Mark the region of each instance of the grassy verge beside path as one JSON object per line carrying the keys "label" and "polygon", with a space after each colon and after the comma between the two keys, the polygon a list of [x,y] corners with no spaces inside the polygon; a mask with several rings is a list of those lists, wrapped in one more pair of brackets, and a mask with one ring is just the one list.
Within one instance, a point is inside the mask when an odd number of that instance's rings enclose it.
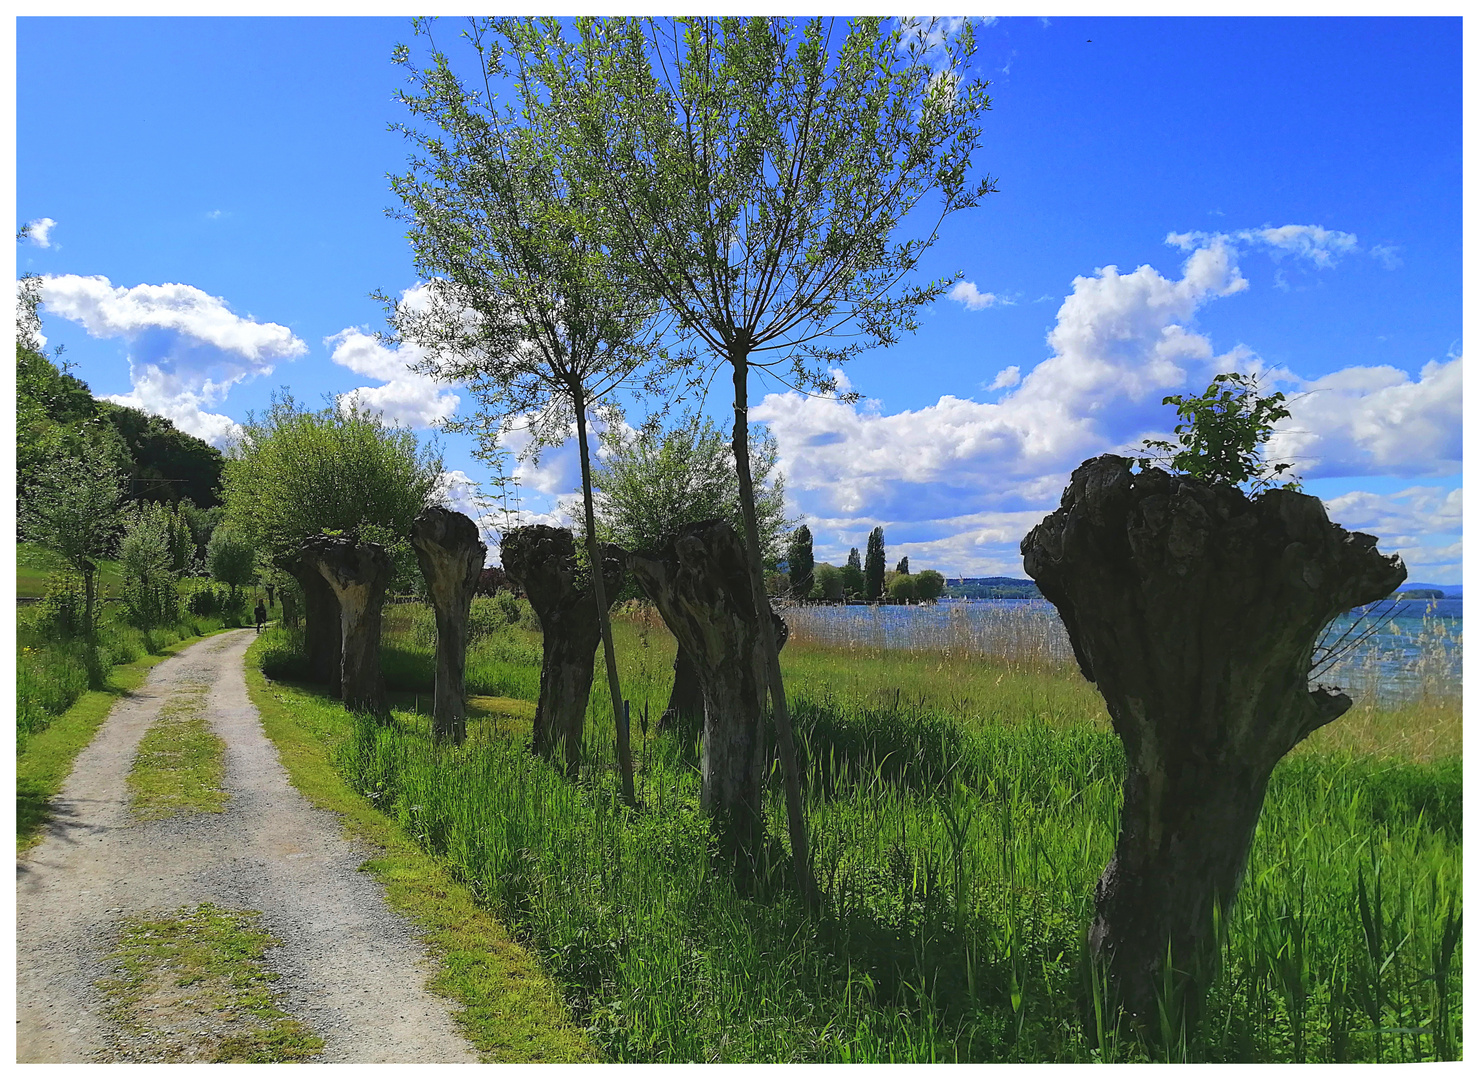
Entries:
{"label": "grassy verge beside path", "polygon": [[421,851],[399,826],[376,811],[370,801],[350,789],[332,765],[332,749],[353,730],[351,718],[339,704],[291,686],[266,680],[259,668],[260,640],[247,651],[246,677],[249,694],[291,780],[314,805],[340,814],[349,833],[382,849],[383,854],[366,862],[363,867],[384,884],[389,903],[418,926],[440,968],[429,988],[463,1005],[454,1018],[485,1060],[504,1062],[592,1062],[600,1059],[592,1045],[571,1022],[559,994],[529,954],[483,909],[441,861]]}
{"label": "grassy verge beside path", "polygon": [[85,692],[73,706],[42,730],[31,736],[17,755],[16,781],[17,855],[23,854],[39,840],[41,828],[49,818],[48,803],[66,781],[77,756],[92,740],[116,701],[141,686],[151,667],[197,642],[222,631],[215,630],[208,634],[183,640],[162,649],[158,655],[147,655],[131,663],[113,668],[103,690]]}

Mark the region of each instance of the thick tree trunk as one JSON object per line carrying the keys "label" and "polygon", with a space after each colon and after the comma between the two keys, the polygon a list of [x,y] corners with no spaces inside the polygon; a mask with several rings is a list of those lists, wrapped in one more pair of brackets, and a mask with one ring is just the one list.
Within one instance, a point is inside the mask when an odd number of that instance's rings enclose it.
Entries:
{"label": "thick tree trunk", "polygon": [[[534,720],[532,751],[548,758],[563,753],[567,774],[576,775],[581,760],[585,716],[594,669],[595,651],[602,638],[591,581],[577,566],[574,538],[569,530],[536,525],[512,529],[502,539],[501,562],[510,579],[524,591],[540,620],[544,646],[539,699]],[[625,570],[609,545],[604,545],[603,574],[606,596],[615,596],[624,584]]]}
{"label": "thick tree trunk", "polygon": [[384,683],[379,661],[382,609],[390,574],[390,557],[383,546],[369,542],[358,542],[348,537],[317,536],[304,541],[301,549],[305,561],[316,567],[333,592],[340,611],[341,633],[341,698],[349,710],[383,715],[388,711]]}
{"label": "thick tree trunk", "polygon": [[460,745],[466,738],[465,663],[470,605],[486,556],[486,546],[480,541],[476,524],[465,515],[439,507],[424,510],[414,521],[411,540],[434,608],[437,630],[436,676],[434,691],[433,728],[434,739]]}
{"label": "thick tree trunk", "polygon": [[[1098,885],[1090,945],[1124,1008],[1141,1020],[1152,1020],[1162,1005],[1189,1022],[1214,971],[1213,910],[1231,913],[1272,768],[1296,743],[1350,708],[1348,696],[1308,682],[1312,654],[1323,628],[1339,613],[1386,596],[1406,577],[1400,559],[1379,554],[1375,539],[1331,524],[1318,498],[1276,489],[1252,499],[1226,484],[1213,486],[1151,469],[1132,476],[1128,460],[1106,454],[1077,468],[1059,506],[1020,545],[1026,570],[1060,611],[1082,672],[1102,692],[1127,759],[1124,800],[1116,850]],[[1172,958],[1171,1001],[1165,1001],[1167,948]]]}
{"label": "thick tree trunk", "polygon": [[701,806],[713,818],[723,851],[750,872],[755,869],[764,843],[763,780],[768,756],[764,728],[768,658],[761,626],[769,628],[775,640],[783,645],[787,626],[766,604],[766,623],[758,618],[742,541],[727,523],[716,520],[685,525],[675,540],[659,552],[628,555],[628,565],[678,641],[680,655],[688,654],[701,689],[704,711]]}
{"label": "thick tree trunk", "polygon": [[296,629],[298,624],[296,602],[292,594],[288,589],[284,588],[281,593],[282,615],[282,623],[285,628]]}
{"label": "thick tree trunk", "polygon": [[338,597],[314,564],[304,559],[301,550],[297,558],[279,560],[278,565],[298,582],[304,596],[304,644],[311,681],[325,684],[331,697],[340,697],[342,682],[342,622]]}
{"label": "thick tree trunk", "polygon": [[667,706],[659,721],[658,727],[659,731],[675,731],[690,739],[701,730],[704,713],[704,697],[696,666],[689,651],[680,644],[674,660],[674,682]]}

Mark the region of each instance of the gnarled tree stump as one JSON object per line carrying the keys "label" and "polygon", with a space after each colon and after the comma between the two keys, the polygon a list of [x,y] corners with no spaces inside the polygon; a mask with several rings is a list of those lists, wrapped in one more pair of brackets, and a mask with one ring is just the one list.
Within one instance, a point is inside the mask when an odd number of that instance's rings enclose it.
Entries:
{"label": "gnarled tree stump", "polygon": [[477,526],[468,516],[438,506],[422,511],[413,523],[411,540],[432,601],[437,629],[436,674],[434,688],[433,729],[435,740],[461,744],[466,738],[465,663],[470,606],[486,556],[486,547],[479,538]]}
{"label": "gnarled tree stump", "polygon": [[[540,621],[543,637],[543,656],[539,699],[535,713],[532,748],[535,753],[552,758],[562,747],[568,774],[577,774],[582,752],[585,714],[593,675],[595,654],[601,635],[593,588],[588,576],[578,566],[574,539],[570,530],[538,525],[510,529],[501,542],[501,562],[508,577],[525,592]],[[614,597],[624,585],[625,571],[615,549],[605,544],[603,576],[607,597]]]}
{"label": "gnarled tree stump", "polygon": [[1129,1014],[1154,1018],[1169,944],[1174,974],[1171,1007],[1184,1018],[1194,1013],[1215,967],[1214,905],[1226,916],[1232,908],[1271,772],[1278,761],[1304,737],[1343,714],[1352,704],[1345,694],[1309,683],[1312,654],[1323,628],[1342,611],[1386,597],[1406,576],[1399,558],[1380,555],[1373,537],[1332,525],[1319,499],[1279,488],[1251,499],[1228,485],[1213,486],[1152,468],[1132,476],[1129,460],[1107,454],[1079,466],[1059,505],[1020,545],[1026,570],[1063,617],[1081,671],[1102,693],[1127,759],[1123,806],[1116,850],[1098,885],[1090,945]]}
{"label": "gnarled tree stump", "polygon": [[389,555],[382,545],[345,537],[315,536],[304,541],[301,548],[304,560],[315,566],[336,597],[340,612],[342,645],[341,676],[341,698],[348,709],[382,715],[387,712],[385,689],[379,662],[382,608],[391,568]]}
{"label": "gnarled tree stump", "polygon": [[[628,554],[628,565],[678,641],[680,653],[687,652],[702,691],[704,711],[701,807],[713,817],[722,848],[739,862],[754,868],[764,839],[763,780],[768,754],[763,728],[767,692],[767,665],[742,540],[724,520],[712,520],[685,525],[675,539],[658,552]],[[779,647],[786,641],[787,627],[780,617],[769,609]]]}
{"label": "gnarled tree stump", "polygon": [[304,596],[304,643],[310,680],[328,685],[330,695],[337,698],[341,693],[342,671],[342,621],[337,595],[314,564],[304,558],[300,549],[298,556],[276,560],[276,564],[298,582]]}

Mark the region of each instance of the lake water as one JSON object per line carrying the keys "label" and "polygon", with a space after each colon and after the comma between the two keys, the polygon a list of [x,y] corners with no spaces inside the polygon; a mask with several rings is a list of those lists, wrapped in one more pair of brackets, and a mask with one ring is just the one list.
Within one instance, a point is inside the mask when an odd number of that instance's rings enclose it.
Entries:
{"label": "lake water", "polygon": [[[1071,643],[1053,605],[1043,600],[946,600],[936,604],[907,606],[815,605],[785,608],[784,616],[800,638],[824,641],[842,647],[935,651],[958,655],[989,655],[1071,662]],[[1462,674],[1462,599],[1380,602],[1335,618],[1315,653],[1314,678],[1322,684],[1343,687],[1358,700],[1374,697],[1386,703],[1432,693],[1457,694]]]}

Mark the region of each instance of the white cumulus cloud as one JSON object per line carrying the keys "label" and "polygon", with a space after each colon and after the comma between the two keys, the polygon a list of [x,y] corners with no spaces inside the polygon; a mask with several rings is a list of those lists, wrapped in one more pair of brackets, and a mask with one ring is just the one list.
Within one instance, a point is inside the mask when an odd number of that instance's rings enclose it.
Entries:
{"label": "white cumulus cloud", "polygon": [[31,220],[27,224],[27,235],[30,242],[35,246],[43,248],[49,248],[53,246],[50,236],[50,231],[58,224],[55,220],[48,217],[43,217]]}
{"label": "white cumulus cloud", "polygon": [[994,306],[999,303],[1007,303],[994,293],[981,293],[975,283],[968,281],[962,281],[955,284],[947,295],[949,299],[959,302],[969,310],[981,310]]}
{"label": "white cumulus cloud", "polygon": [[332,349],[331,360],[357,374],[379,381],[382,385],[358,387],[338,396],[342,408],[354,401],[362,408],[382,414],[388,421],[419,428],[428,428],[455,414],[460,402],[458,395],[449,392],[445,384],[411,369],[421,356],[420,350],[410,343],[391,347],[360,328],[347,328],[325,339],[325,346]]}
{"label": "white cumulus cloud", "polygon": [[91,337],[123,339],[128,343],[132,390],[111,400],[170,418],[182,430],[222,447],[240,430],[229,417],[206,410],[219,404],[236,383],[271,373],[277,363],[304,355],[307,346],[286,327],[233,314],[225,300],[188,285],[176,283],[117,288],[104,276],[61,275],[43,277],[43,298],[47,312],[80,324]]}
{"label": "white cumulus cloud", "polygon": [[1288,394],[1290,417],[1277,425],[1266,452],[1271,460],[1293,462],[1298,472],[1309,478],[1350,475],[1440,476],[1462,471],[1462,357],[1425,364],[1416,380],[1395,367],[1350,367],[1313,380],[1290,379],[1297,388]]}

